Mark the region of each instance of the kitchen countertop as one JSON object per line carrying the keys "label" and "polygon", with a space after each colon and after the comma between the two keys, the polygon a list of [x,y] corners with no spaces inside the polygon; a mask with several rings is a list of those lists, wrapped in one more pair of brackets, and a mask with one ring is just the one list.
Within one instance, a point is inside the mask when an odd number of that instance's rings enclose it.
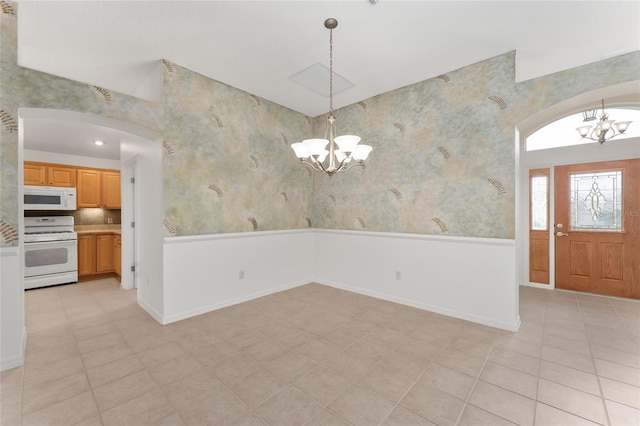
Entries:
{"label": "kitchen countertop", "polygon": [[78,235],[89,234],[102,234],[109,233],[119,235],[121,234],[121,224],[111,224],[107,225],[77,225],[73,228]]}

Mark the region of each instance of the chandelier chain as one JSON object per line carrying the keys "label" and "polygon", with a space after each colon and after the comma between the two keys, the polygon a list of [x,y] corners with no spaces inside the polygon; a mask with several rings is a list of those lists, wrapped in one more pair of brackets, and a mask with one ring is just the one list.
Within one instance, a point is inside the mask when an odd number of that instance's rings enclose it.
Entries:
{"label": "chandelier chain", "polygon": [[324,173],[330,177],[337,173],[343,173],[356,166],[365,167],[364,162],[373,148],[368,145],[358,145],[361,138],[355,135],[348,135],[336,136],[336,120],[333,113],[333,30],[339,24],[335,18],[327,18],[324,23],[325,28],[330,29],[329,44],[329,105],[330,109],[327,118],[324,138],[316,138],[306,139],[301,142],[291,144],[291,146],[300,162],[316,171]]}
{"label": "chandelier chain", "polygon": [[333,30],[331,27],[330,32],[330,62],[329,60],[330,68],[330,88],[329,86],[330,92],[329,94],[330,98],[330,115],[333,116]]}

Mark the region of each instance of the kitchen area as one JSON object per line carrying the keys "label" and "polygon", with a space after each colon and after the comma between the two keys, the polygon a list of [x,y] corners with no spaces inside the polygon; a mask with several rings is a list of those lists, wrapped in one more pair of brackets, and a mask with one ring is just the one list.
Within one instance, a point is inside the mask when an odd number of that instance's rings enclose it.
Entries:
{"label": "kitchen area", "polygon": [[29,289],[94,280],[112,277],[120,280],[122,275],[121,236],[121,179],[119,170],[24,160],[24,288]]}

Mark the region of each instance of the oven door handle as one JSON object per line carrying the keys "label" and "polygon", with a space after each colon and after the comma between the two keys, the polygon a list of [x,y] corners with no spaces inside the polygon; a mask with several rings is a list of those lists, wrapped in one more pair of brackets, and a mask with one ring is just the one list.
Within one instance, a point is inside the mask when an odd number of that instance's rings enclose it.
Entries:
{"label": "oven door handle", "polygon": [[66,244],[70,244],[77,245],[77,240],[59,240],[55,241],[39,241],[25,242],[25,249],[27,249],[31,247],[32,246],[38,245],[40,246],[45,245]]}

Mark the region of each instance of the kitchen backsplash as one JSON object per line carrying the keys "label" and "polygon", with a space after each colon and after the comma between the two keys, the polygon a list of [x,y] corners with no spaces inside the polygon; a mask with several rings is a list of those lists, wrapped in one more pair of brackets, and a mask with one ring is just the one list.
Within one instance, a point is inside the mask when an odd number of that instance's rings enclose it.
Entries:
{"label": "kitchen backsplash", "polygon": [[74,211],[24,211],[24,217],[49,216],[74,216],[75,225],[91,225],[114,224],[121,224],[121,210],[117,209],[84,208]]}

